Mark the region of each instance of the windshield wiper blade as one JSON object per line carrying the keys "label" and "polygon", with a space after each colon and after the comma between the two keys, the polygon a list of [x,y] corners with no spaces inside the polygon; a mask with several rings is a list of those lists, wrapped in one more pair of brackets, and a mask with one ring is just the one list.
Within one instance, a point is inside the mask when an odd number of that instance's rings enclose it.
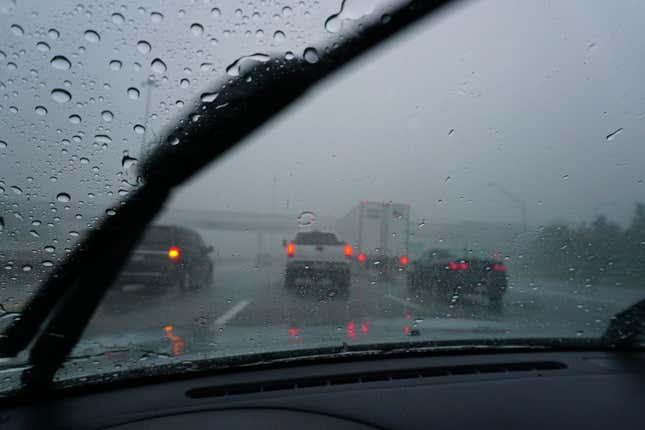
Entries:
{"label": "windshield wiper blade", "polygon": [[33,342],[29,358],[32,368],[23,379],[26,387],[35,390],[49,385],[56,371],[77,342],[103,295],[118,273],[146,226],[163,205],[171,190],[235,145],[288,106],[319,81],[391,36],[447,4],[451,0],[413,0],[388,10],[389,20],[385,22],[372,14],[371,21],[350,37],[334,42],[317,61],[311,63],[303,59],[287,60],[281,55],[251,68],[249,72],[224,82],[215,89],[217,103],[203,103],[176,128],[165,133],[165,137],[140,165],[144,184],[119,209],[116,216],[106,218],[77,249],[73,251],[45,282],[26,306],[22,316],[12,322],[3,334],[0,345],[0,356],[15,356]]}
{"label": "windshield wiper blade", "polygon": [[612,317],[610,323],[603,336],[604,341],[608,343],[623,346],[632,345],[638,337],[645,335],[645,298]]}

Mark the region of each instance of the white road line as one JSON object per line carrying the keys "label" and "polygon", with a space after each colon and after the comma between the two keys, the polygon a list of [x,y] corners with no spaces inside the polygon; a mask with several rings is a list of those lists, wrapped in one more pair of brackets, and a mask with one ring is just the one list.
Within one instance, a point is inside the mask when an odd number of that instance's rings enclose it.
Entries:
{"label": "white road line", "polygon": [[227,311],[215,320],[212,324],[215,327],[219,327],[223,326],[231,320],[238,314],[247,306],[251,303],[247,300],[242,300],[234,305],[234,306]]}
{"label": "white road line", "polygon": [[398,297],[389,294],[384,297],[390,300],[409,307],[414,309],[418,311],[424,311],[424,308],[416,304],[410,302],[402,298]]}

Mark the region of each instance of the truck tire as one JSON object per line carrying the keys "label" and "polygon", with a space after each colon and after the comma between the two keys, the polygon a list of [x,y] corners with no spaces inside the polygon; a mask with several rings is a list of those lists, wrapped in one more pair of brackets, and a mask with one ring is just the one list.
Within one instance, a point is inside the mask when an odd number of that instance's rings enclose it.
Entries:
{"label": "truck tire", "polygon": [[406,277],[407,283],[407,290],[413,293],[418,289],[419,285],[418,279],[415,276],[408,274],[407,279]]}
{"label": "truck tire", "polygon": [[336,283],[335,281],[337,292],[336,297],[341,300],[347,300],[349,297],[349,292],[351,281],[351,275],[349,271],[345,272],[341,272],[336,278]]}
{"label": "truck tire", "polygon": [[495,295],[493,296],[489,296],[489,310],[494,313],[499,314],[503,313],[503,303],[502,296],[500,295]]}
{"label": "truck tire", "polygon": [[488,293],[489,307],[490,311],[497,313],[503,313],[503,292],[505,288],[502,288],[498,286],[494,286],[489,289]]}
{"label": "truck tire", "polygon": [[195,289],[195,282],[192,276],[189,271],[184,271],[181,276],[179,282],[180,293],[185,293],[187,292]]}
{"label": "truck tire", "polygon": [[289,289],[293,289],[295,286],[295,276],[293,272],[289,270],[288,269],[285,273],[284,284],[285,288]]}

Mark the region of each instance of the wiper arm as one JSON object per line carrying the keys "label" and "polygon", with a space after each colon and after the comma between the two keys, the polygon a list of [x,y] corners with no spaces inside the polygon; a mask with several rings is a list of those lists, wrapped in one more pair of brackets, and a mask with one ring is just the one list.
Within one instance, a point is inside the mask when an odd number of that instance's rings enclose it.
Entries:
{"label": "wiper arm", "polygon": [[302,59],[285,60],[282,55],[255,66],[246,74],[223,82],[214,92],[218,93],[215,103],[204,103],[178,127],[167,132],[166,136],[140,165],[144,184],[119,209],[116,215],[104,219],[82,244],[69,255],[44,283],[24,309],[23,315],[7,327],[1,339],[0,356],[15,356],[33,342],[29,358],[32,368],[24,377],[25,388],[36,389],[48,386],[57,370],[77,342],[104,294],[117,275],[147,225],[159,211],[173,188],[189,178],[214,159],[235,145],[293,102],[319,81],[360,55],[411,24],[431,14],[451,0],[411,0],[388,11],[389,19],[383,22],[372,14],[370,23],[366,23],[353,36],[334,43],[314,65]]}
{"label": "wiper arm", "polygon": [[645,334],[645,298],[617,314],[612,318],[609,326],[603,336],[604,341],[610,344],[625,346],[632,345],[635,339]]}

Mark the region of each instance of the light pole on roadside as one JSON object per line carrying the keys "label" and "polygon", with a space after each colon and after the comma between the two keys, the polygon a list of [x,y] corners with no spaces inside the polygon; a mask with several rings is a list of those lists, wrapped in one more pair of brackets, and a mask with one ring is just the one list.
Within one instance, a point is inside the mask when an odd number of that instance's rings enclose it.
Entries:
{"label": "light pole on roadside", "polygon": [[149,115],[151,102],[152,88],[160,86],[159,82],[155,79],[153,75],[150,75],[146,80],[141,83],[142,86],[146,92],[145,110],[144,117],[144,122],[143,126],[144,128],[142,136],[142,148],[146,143],[146,139],[149,121]]}
{"label": "light pole on roadside", "polygon": [[525,201],[513,193],[512,193],[502,186],[494,182],[489,182],[488,185],[489,187],[494,188],[507,197],[513,204],[516,207],[521,211],[522,229],[523,233],[528,231],[527,211],[527,206]]}

